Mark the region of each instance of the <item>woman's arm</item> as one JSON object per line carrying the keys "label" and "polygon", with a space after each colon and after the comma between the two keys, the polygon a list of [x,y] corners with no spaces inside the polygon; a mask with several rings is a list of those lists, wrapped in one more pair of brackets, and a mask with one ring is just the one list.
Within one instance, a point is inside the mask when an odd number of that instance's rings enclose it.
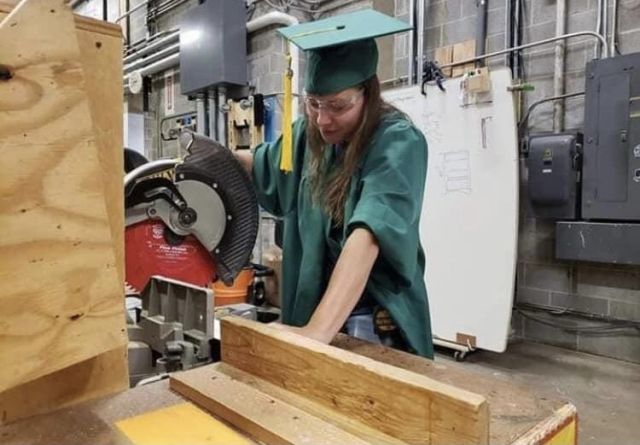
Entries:
{"label": "woman's arm", "polygon": [[319,305],[307,325],[300,328],[282,325],[276,325],[277,328],[294,332],[325,343],[330,343],[342,327],[359,300],[364,290],[379,251],[377,241],[370,231],[365,228],[356,228],[349,236],[339,257],[326,290]]}
{"label": "woman's arm", "polygon": [[248,150],[235,150],[234,154],[247,173],[251,176],[251,172],[253,167],[253,154]]}

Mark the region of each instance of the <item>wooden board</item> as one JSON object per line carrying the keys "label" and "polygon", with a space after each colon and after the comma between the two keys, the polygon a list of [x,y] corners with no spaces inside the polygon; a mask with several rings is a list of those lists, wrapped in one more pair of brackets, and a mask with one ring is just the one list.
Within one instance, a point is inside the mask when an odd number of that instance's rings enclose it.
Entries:
{"label": "wooden board", "polygon": [[366,444],[363,440],[294,406],[243,383],[219,371],[218,364],[215,364],[172,375],[170,382],[170,388],[213,413],[259,441],[269,444]]}
{"label": "wooden board", "polygon": [[[111,23],[79,15],[74,15],[74,21],[77,29],[94,33],[115,37],[121,40],[123,38],[123,34],[121,28]],[[13,8],[19,4],[21,0],[0,0],[0,13],[9,13]]]}
{"label": "wooden board", "polygon": [[488,443],[489,407],[483,397],[404,370],[325,345],[292,333],[275,330],[267,326],[235,317],[225,317],[222,322],[222,361],[230,365],[329,408],[388,435],[409,443]]}
{"label": "wooden board", "polygon": [[14,78],[0,83],[0,139],[7,173],[0,183],[0,218],[4,229],[0,244],[0,276],[3,288],[0,297],[0,324],[4,328],[0,359],[5,365],[0,373],[0,391],[35,379],[125,345],[122,287],[115,258],[110,223],[106,210],[102,173],[84,80],[83,69],[72,16],[61,0],[45,2],[24,1],[3,22],[0,29],[0,41],[20,42],[16,45],[0,47],[0,61],[13,68]]}
{"label": "wooden board", "polygon": [[[575,430],[575,424],[556,431],[559,424],[556,419],[575,420],[574,416],[562,416],[568,411],[576,412],[574,406],[552,396],[539,396],[529,389],[513,382],[505,375],[487,375],[469,371],[467,364],[444,360],[431,361],[409,354],[338,334],[332,345],[348,351],[400,367],[461,388],[475,390],[486,398],[491,407],[490,444],[511,444],[519,439],[537,440],[533,442],[517,441],[519,445],[540,445],[540,438],[552,437]],[[41,444],[61,443],[70,444],[108,444],[119,443],[115,425],[121,420],[185,402],[184,398],[169,389],[169,380],[165,380],[91,402],[13,423],[3,427],[0,433],[0,443],[18,443]],[[229,372],[230,366],[222,364],[219,370],[270,395],[266,388],[275,386],[241,371]],[[294,401],[280,399],[301,408],[310,413],[308,406],[302,406]],[[373,443],[386,443],[382,440],[368,440]],[[565,444],[575,443],[566,439]],[[260,386],[253,385],[260,380]],[[175,443],[188,443],[183,440]],[[286,391],[279,389],[280,394]]]}
{"label": "wooden board", "polygon": [[[124,229],[123,217],[124,211],[122,186],[123,158],[121,154],[122,140],[122,93],[120,80],[122,76],[122,41],[117,26],[79,16],[74,16],[77,36],[81,51],[91,112],[99,146],[99,154],[105,187],[106,201],[119,278],[123,283],[124,269],[123,239]],[[31,416],[63,406],[67,406],[128,388],[127,350],[126,345],[12,389],[0,394],[0,424]],[[0,23],[14,7],[12,2],[0,1]]]}
{"label": "wooden board", "polygon": [[[453,45],[453,50],[452,61],[455,62],[475,57],[476,40],[469,40],[464,42]],[[453,66],[451,77],[456,77],[461,76],[466,73],[466,72],[475,68],[474,62],[465,64]]]}
{"label": "wooden board", "polygon": [[[440,47],[435,50],[435,60],[439,66],[442,66],[451,63],[453,60],[453,46],[449,45],[450,46]],[[452,67],[446,67],[442,69],[442,73],[447,77],[452,77]]]}
{"label": "wooden board", "polygon": [[126,354],[126,350],[116,349],[48,375],[0,393],[0,425],[13,422],[20,419],[69,406],[105,395],[124,390],[128,387]]}
{"label": "wooden board", "polygon": [[370,443],[399,444],[404,444],[405,442],[383,433],[376,429],[357,421],[352,417],[336,412],[329,407],[315,402],[297,394],[286,390],[263,379],[258,378],[250,374],[221,362],[216,367],[217,371],[226,375],[235,380],[277,399],[301,409],[310,414],[334,425],[345,431],[350,433]]}
{"label": "wooden board", "polygon": [[576,410],[571,404],[553,398],[539,397],[530,389],[501,378],[482,375],[468,370],[464,363],[425,360],[417,356],[339,334],[333,344],[343,349],[426,376],[435,380],[477,393],[486,399],[490,407],[490,444],[511,444],[518,440],[519,445],[534,445],[537,441],[527,441],[528,432],[550,432],[548,421],[555,418],[555,426],[559,419],[567,419],[566,412]]}

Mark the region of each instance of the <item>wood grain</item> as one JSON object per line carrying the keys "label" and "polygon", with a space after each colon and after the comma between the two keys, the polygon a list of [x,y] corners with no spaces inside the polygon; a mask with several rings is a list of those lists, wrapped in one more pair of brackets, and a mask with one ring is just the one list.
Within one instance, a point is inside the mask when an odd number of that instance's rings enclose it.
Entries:
{"label": "wood grain", "polygon": [[320,404],[261,379],[227,364],[222,361],[215,366],[217,371],[224,374],[235,381],[240,382],[261,392],[295,407],[299,408],[308,413],[362,439],[366,442],[380,444],[404,444],[405,442],[385,434],[376,429],[357,421],[352,417],[339,413],[324,405]]}
{"label": "wood grain", "polygon": [[[434,57],[439,66],[443,66],[443,65],[451,63],[453,60],[453,46],[450,45],[448,46],[436,48]],[[447,77],[452,77],[452,67],[447,67],[442,69],[442,73]]]}
{"label": "wood grain", "polygon": [[128,381],[124,380],[124,386],[122,376],[127,374],[126,350],[116,349],[16,387],[0,393],[0,425],[72,405],[126,389]]}
{"label": "wood grain", "polygon": [[11,69],[13,76],[9,81],[0,82],[0,145],[5,173],[0,181],[0,220],[3,230],[0,240],[0,280],[2,287],[0,298],[0,358],[0,392],[125,345],[123,295],[106,207],[101,165],[86,91],[81,57],[72,16],[60,0],[23,2],[5,18],[0,26],[0,41],[20,43],[0,46],[0,62]]}
{"label": "wood grain", "polygon": [[[453,53],[452,57],[454,62],[464,60],[475,56],[475,52],[476,44],[475,40],[470,40],[453,45]],[[453,66],[452,73],[452,77],[456,77],[464,75],[466,72],[475,68],[475,63],[468,63],[466,64]]]}
{"label": "wood grain", "polygon": [[315,417],[296,407],[260,391],[219,371],[219,363],[172,375],[170,382],[171,388],[259,441],[270,444],[363,444],[368,443],[333,425]]}
{"label": "wood grain", "polygon": [[435,380],[477,393],[486,399],[491,409],[490,443],[497,444],[511,443],[527,431],[546,419],[552,417],[567,404],[564,401],[547,397],[540,397],[530,389],[512,381],[505,374],[501,377],[483,375],[469,370],[467,364],[448,361],[435,361],[425,360],[418,356],[339,334],[334,340],[332,345],[367,357],[423,375]]}
{"label": "wood grain", "polygon": [[[90,32],[115,37],[122,39],[123,37],[122,29],[118,25],[100,20],[78,15],[74,15],[74,21],[77,29],[79,29]],[[7,14],[16,7],[20,0],[0,0],[0,20],[2,19],[1,14]]]}
{"label": "wood grain", "polygon": [[225,317],[222,322],[222,361],[230,365],[304,397],[400,440],[410,443],[488,443],[489,431],[489,408],[483,397],[433,380],[417,374],[325,345],[292,333],[276,330],[264,325],[234,317]]}

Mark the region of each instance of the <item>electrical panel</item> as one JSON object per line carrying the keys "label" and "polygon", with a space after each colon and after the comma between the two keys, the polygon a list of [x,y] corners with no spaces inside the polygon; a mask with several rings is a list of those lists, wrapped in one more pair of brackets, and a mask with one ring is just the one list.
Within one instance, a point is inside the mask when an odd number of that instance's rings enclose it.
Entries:
{"label": "electrical panel", "polygon": [[180,24],[180,73],[181,93],[185,95],[193,95],[219,85],[247,85],[247,52],[246,9],[244,0],[207,0],[206,2],[191,9],[183,15]]}
{"label": "electrical panel", "polygon": [[578,133],[570,134],[548,134],[532,136],[528,142],[528,156],[527,160],[528,174],[528,190],[529,208],[534,217],[552,219],[575,219],[579,217],[580,191],[579,187],[580,171],[580,155],[582,140],[582,135]]}
{"label": "electrical panel", "polygon": [[640,221],[640,53],[592,61],[586,65],[586,82],[584,148],[582,211],[583,218],[589,220],[631,220]]}

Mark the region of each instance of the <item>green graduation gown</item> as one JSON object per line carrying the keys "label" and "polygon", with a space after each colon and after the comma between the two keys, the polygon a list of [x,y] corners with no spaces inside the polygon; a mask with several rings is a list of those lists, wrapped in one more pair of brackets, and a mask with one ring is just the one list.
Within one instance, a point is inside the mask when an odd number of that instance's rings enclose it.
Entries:
{"label": "green graduation gown", "polygon": [[312,202],[308,167],[311,153],[307,148],[305,132],[306,124],[305,118],[298,119],[293,126],[293,172],[287,173],[280,171],[281,138],[274,142],[262,144],[255,149],[252,177],[258,200],[265,210],[284,219],[283,250],[283,270],[281,294],[282,320],[287,325],[304,326],[309,320],[325,292],[327,272],[325,268],[327,256],[336,260],[351,231],[357,227],[366,227],[373,233],[381,249],[366,286],[366,292],[390,313],[412,350],[422,356],[433,357],[433,346],[426,288],[424,283],[425,257],[419,238],[419,224],[426,178],[428,153],[426,140],[418,129],[397,113],[383,118],[351,180],[345,206],[344,225],[337,230],[331,230],[330,216],[320,207]]}

